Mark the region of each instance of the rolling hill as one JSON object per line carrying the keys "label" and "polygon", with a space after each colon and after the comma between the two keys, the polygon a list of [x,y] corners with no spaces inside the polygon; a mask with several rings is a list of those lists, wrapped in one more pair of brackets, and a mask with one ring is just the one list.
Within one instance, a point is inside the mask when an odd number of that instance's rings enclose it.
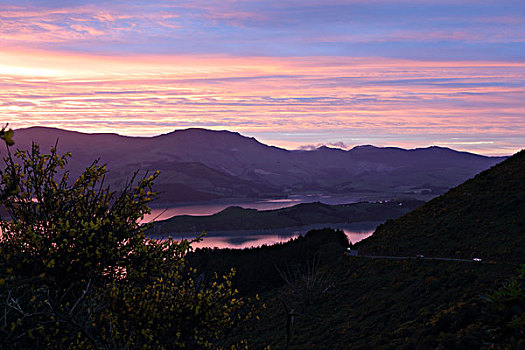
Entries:
{"label": "rolling hill", "polygon": [[263,144],[254,139],[233,132],[198,129],[177,130],[170,133],[153,137],[128,137],[115,134],[89,134],[53,128],[33,127],[16,130],[14,138],[17,148],[28,148],[33,141],[39,143],[43,150],[47,150],[58,141],[59,151],[73,153],[70,163],[74,176],[96,159],[108,164],[109,173],[106,180],[113,186],[121,186],[134,170],[162,170],[157,182],[158,189],[162,191],[159,201],[172,203],[206,200],[216,198],[269,198],[301,193],[317,193],[330,195],[365,194],[383,198],[422,193],[434,196],[499,162],[505,158],[488,157],[437,147],[408,150],[389,147],[359,146],[347,151],[325,147],[310,151],[292,151]]}

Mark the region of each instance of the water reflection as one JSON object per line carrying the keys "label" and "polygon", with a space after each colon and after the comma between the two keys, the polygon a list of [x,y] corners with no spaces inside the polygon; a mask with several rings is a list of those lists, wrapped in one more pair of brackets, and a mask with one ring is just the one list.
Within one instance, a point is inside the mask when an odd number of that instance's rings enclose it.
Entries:
{"label": "water reflection", "polygon": [[[355,243],[372,235],[376,227],[383,222],[362,222],[350,224],[329,224],[313,225],[291,228],[278,229],[261,231],[235,231],[231,232],[221,231],[207,233],[203,240],[192,245],[195,248],[209,247],[242,249],[285,242],[304,234],[312,229],[319,229],[327,227],[343,230],[351,242]],[[195,238],[197,234],[177,235],[173,238],[188,239]],[[153,237],[156,238],[164,238],[162,237]]]}
{"label": "water reflection", "polygon": [[195,215],[199,216],[206,215],[211,215],[223,210],[230,206],[239,206],[245,208],[263,210],[270,210],[288,207],[301,203],[309,203],[317,201],[327,204],[345,204],[354,203],[363,199],[360,197],[337,197],[313,195],[296,195],[283,199],[268,199],[256,201],[238,201],[233,200],[227,201],[226,200],[210,201],[203,203],[196,203],[184,205],[170,206],[156,208],[152,208],[152,212],[144,218],[144,222],[154,221],[167,219],[176,215]]}

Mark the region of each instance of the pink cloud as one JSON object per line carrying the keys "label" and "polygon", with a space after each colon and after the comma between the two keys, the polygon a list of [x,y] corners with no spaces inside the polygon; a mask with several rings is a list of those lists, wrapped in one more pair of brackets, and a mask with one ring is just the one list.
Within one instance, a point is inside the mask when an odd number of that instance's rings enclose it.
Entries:
{"label": "pink cloud", "polygon": [[[265,132],[295,133],[309,131],[322,132],[332,138],[294,144],[331,144],[338,147],[357,144],[336,135],[342,134],[371,138],[392,135],[400,139],[423,138],[418,145],[427,146],[424,135],[475,135],[480,139],[494,142],[485,144],[457,143],[457,148],[483,147],[486,152],[497,153],[517,145],[516,140],[525,137],[525,108],[521,100],[525,94],[523,70],[525,63],[516,62],[450,61],[423,61],[377,58],[315,57],[304,58],[232,57],[222,55],[180,56],[133,55],[128,57],[84,55],[8,48],[0,53],[0,117],[14,127],[44,125],[96,132],[116,132],[129,135],[160,134],[179,128],[195,126],[239,131],[250,135]],[[273,143],[286,146],[289,142],[282,139]],[[364,139],[359,143],[376,143]]]}
{"label": "pink cloud", "polygon": [[71,25],[71,28],[78,32],[85,32],[92,36],[96,36],[103,35],[106,33],[104,31],[98,30],[94,28],[87,26],[77,24],[75,25]]}

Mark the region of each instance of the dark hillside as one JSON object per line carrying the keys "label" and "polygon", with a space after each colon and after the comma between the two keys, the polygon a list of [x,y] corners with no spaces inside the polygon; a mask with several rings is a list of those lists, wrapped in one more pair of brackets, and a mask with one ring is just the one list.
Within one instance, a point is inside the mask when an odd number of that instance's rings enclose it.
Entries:
{"label": "dark hillside", "polygon": [[[258,347],[268,344],[277,349],[478,349],[490,346],[489,330],[492,326],[488,305],[481,297],[490,293],[515,274],[515,270],[525,257],[524,231],[525,207],[525,150],[519,153],[399,219],[387,221],[371,238],[357,244],[360,256],[334,258],[332,264],[321,269],[320,274],[330,272],[332,283],[310,303],[296,318],[289,348],[286,344],[286,314],[281,302],[292,292],[288,287],[277,288],[263,294],[263,300],[266,305],[259,328],[247,336]],[[468,259],[461,261],[444,261],[414,258],[417,253],[430,257],[454,257]],[[377,258],[366,257],[362,254],[411,257],[399,259],[389,257]],[[473,256],[484,258],[483,262],[472,261]]]}
{"label": "dark hillside", "polygon": [[503,162],[479,174],[475,177],[452,189],[446,194],[432,200],[423,206],[396,220],[389,220],[378,228],[373,236],[357,244],[360,251],[367,254],[412,256],[419,254],[431,256],[466,258],[480,257],[485,260],[516,262],[522,261],[525,256],[525,151],[521,151]]}
{"label": "dark hillside", "polygon": [[[348,257],[321,270],[321,273],[331,273],[333,284],[304,310],[304,317],[297,316],[289,349],[321,349],[325,350],[340,349],[369,349],[380,350],[403,349],[479,350],[488,338],[486,321],[483,311],[485,306],[480,295],[497,287],[499,282],[512,275],[514,268],[507,265],[418,260],[414,259],[405,260],[370,259],[354,257]],[[274,349],[286,349],[286,317],[280,300],[289,293],[286,287],[263,294],[262,298],[267,307],[262,316],[259,328],[247,336],[256,350],[268,344]]]}

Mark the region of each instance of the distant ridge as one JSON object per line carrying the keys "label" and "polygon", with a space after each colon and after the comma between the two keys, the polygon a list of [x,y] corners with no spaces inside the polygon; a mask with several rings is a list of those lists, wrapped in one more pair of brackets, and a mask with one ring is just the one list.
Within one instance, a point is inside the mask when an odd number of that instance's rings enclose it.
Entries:
{"label": "distant ridge", "polygon": [[[229,138],[235,138],[253,141],[263,146],[291,152],[313,152],[320,149],[331,150],[340,150],[344,152],[359,151],[395,150],[400,151],[411,152],[425,150],[445,150],[453,152],[490,158],[499,158],[504,159],[508,157],[489,157],[470,152],[454,150],[448,147],[438,146],[434,145],[426,147],[419,147],[411,149],[406,149],[399,147],[388,146],[382,147],[369,144],[361,145],[357,145],[347,150],[333,146],[323,145],[315,149],[309,150],[290,150],[280,147],[263,144],[254,137],[244,136],[238,132],[226,130],[217,130],[194,127],[183,129],[178,129],[162,134],[151,136],[137,136],[121,135],[117,133],[91,133],[45,126],[32,126],[30,127],[16,129],[15,139],[20,139],[21,142],[27,142],[28,136],[48,139],[59,140],[63,137],[71,136],[90,137],[94,136],[98,137],[115,138],[134,140],[152,140],[161,138],[182,137],[197,137],[219,135]],[[66,142],[72,141],[67,138]]]}
{"label": "distant ridge", "polygon": [[134,170],[162,171],[157,184],[162,193],[159,204],[163,202],[175,203],[227,198],[253,199],[282,197],[291,194],[343,195],[361,198],[391,198],[425,193],[429,196],[435,196],[458,184],[504,159],[504,157],[489,157],[438,147],[433,147],[408,150],[393,147],[357,146],[350,150],[326,147],[311,151],[288,150],[263,144],[254,138],[246,137],[236,132],[191,128],[151,137],[134,137],[100,133],[92,134],[47,127],[16,129],[14,139],[18,148],[29,148],[33,140],[39,143],[45,152],[58,141],[59,151],[73,153],[70,165],[76,175],[96,158],[108,164],[109,173],[106,180],[113,186],[121,186]]}

